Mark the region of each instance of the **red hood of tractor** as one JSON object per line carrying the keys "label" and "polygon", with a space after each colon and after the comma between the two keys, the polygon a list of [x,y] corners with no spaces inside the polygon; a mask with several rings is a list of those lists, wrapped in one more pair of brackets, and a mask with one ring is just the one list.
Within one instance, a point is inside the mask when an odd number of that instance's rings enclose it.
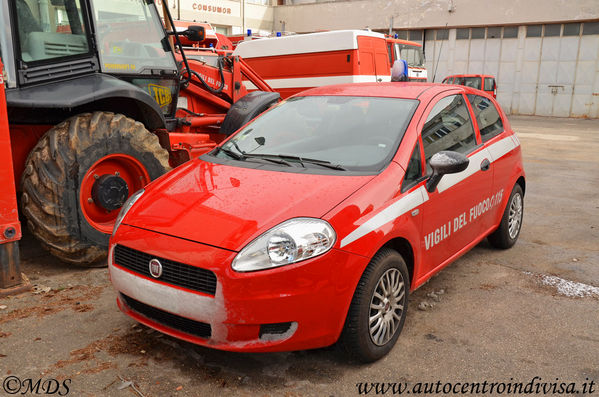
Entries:
{"label": "red hood of tractor", "polygon": [[267,230],[290,218],[299,217],[321,217],[370,180],[374,176],[317,175],[235,167],[194,160],[180,167],[153,183],[125,217],[122,223],[238,252],[249,242]]}

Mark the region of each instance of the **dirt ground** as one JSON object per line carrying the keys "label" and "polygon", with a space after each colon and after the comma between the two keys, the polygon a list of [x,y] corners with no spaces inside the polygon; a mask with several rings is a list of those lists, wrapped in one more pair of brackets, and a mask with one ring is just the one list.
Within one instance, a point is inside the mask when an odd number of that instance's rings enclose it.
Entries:
{"label": "dirt ground", "polygon": [[[74,269],[49,256],[30,235],[25,235],[21,243],[22,269],[38,290],[0,300],[0,383],[12,379],[55,379],[68,385],[68,396],[209,396],[224,395],[257,396],[358,396],[360,382],[454,382],[530,382],[535,376],[557,384],[575,382],[580,391],[584,382],[599,381],[599,121],[526,117],[510,117],[522,143],[527,177],[524,223],[518,244],[508,251],[496,251],[484,241],[412,294],[404,331],[390,355],[371,365],[348,363],[334,348],[274,354],[240,354],[210,350],[173,339],[135,323],[116,308],[114,291],[107,278],[107,269]],[[434,306],[426,311],[417,308],[425,300]],[[0,396],[8,395],[0,385]]]}

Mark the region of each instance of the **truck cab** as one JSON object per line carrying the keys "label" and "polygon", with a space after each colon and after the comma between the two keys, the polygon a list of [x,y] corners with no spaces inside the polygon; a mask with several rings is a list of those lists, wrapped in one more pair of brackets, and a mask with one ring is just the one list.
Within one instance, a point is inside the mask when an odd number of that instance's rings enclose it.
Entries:
{"label": "truck cab", "polygon": [[[363,82],[391,82],[391,65],[387,47],[387,42],[383,34],[364,30],[339,30],[244,41],[237,45],[234,54],[240,56],[284,98],[288,97],[303,90],[324,85]],[[255,89],[251,85],[246,83],[248,89]]]}
{"label": "truck cab", "polygon": [[408,81],[427,82],[427,71],[425,65],[425,59],[422,44],[415,42],[394,38],[388,37],[386,38],[390,64],[393,65],[396,60],[406,60],[408,67]]}

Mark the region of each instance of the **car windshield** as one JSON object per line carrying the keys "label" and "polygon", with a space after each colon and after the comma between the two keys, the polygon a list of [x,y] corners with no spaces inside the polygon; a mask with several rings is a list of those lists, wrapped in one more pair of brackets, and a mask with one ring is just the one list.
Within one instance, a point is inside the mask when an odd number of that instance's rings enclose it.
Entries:
{"label": "car windshield", "polygon": [[477,89],[481,89],[481,78],[479,77],[456,77],[454,83],[454,84],[467,86],[470,87]]}
{"label": "car windshield", "polygon": [[307,96],[290,98],[256,119],[215,151],[215,156],[222,158],[233,158],[240,161],[276,163],[292,172],[297,171],[301,168],[338,170],[339,172],[354,171],[379,172],[390,162],[402,138],[418,102],[414,100],[393,98],[341,96]]}

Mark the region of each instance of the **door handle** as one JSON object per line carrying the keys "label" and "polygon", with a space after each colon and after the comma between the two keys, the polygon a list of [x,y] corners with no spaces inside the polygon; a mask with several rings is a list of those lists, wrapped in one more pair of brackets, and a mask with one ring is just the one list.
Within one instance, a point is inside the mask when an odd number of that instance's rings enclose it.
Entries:
{"label": "door handle", "polygon": [[489,160],[485,158],[481,163],[480,168],[482,171],[486,171],[490,169],[490,162]]}

